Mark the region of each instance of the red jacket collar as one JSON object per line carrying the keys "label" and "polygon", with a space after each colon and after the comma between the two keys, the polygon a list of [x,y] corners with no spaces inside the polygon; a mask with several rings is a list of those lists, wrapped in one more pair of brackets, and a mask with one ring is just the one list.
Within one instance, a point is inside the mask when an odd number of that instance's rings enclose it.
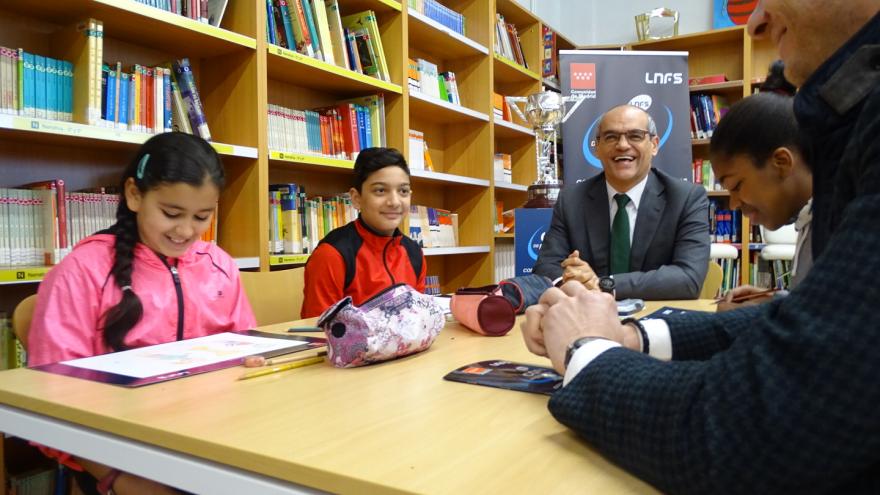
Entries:
{"label": "red jacket collar", "polygon": [[395,245],[399,245],[403,236],[399,229],[395,229],[394,233],[390,236],[380,234],[362,220],[363,219],[359,216],[355,222],[355,226],[364,243],[372,247],[376,247],[380,249],[384,248],[390,241]]}

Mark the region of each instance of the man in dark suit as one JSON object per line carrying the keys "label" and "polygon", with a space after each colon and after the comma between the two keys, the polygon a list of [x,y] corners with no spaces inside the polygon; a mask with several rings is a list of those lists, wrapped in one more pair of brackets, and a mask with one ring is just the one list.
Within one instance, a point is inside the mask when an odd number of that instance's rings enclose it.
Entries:
{"label": "man in dark suit", "polygon": [[703,188],[670,176],[651,167],[652,158],[657,154],[659,140],[654,122],[646,111],[632,105],[623,105],[611,109],[601,117],[596,136],[596,155],[603,163],[603,173],[580,183],[568,185],[562,192],[555,206],[550,227],[545,236],[533,273],[564,281],[575,280],[595,289],[600,276],[613,275],[617,298],[672,299],[697,298],[708,268],[709,243],[708,202]]}
{"label": "man in dark suit", "polygon": [[[724,313],[702,313],[620,324],[612,298],[574,283],[545,292],[539,304],[528,308],[523,333],[530,351],[548,356],[556,369],[565,373],[564,387],[549,400],[550,412],[614,461],[667,493],[880,493],[880,361],[877,354],[880,257],[880,29],[880,0],[761,0],[749,22],[750,36],[775,42],[785,65],[785,78],[801,88],[795,99],[795,111],[814,171],[813,238],[814,266],[801,283],[785,299]],[[743,177],[718,174],[723,186],[734,190]]]}

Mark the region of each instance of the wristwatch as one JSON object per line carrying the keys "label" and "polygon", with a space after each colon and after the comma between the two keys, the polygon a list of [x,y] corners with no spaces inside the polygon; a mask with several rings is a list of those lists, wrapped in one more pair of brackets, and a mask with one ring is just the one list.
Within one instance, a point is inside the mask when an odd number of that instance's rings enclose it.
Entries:
{"label": "wristwatch", "polygon": [[575,351],[584,345],[590,342],[597,340],[609,340],[603,337],[593,336],[585,336],[587,337],[582,337],[575,340],[568,346],[565,356],[564,365],[566,369]]}
{"label": "wristwatch", "polygon": [[115,495],[115,490],[114,492],[113,486],[116,480],[122,472],[116,469],[111,469],[107,474],[98,481],[96,488],[99,494],[104,495]]}
{"label": "wristwatch", "polygon": [[599,278],[598,287],[600,291],[615,295],[615,280],[610,276],[604,276]]}

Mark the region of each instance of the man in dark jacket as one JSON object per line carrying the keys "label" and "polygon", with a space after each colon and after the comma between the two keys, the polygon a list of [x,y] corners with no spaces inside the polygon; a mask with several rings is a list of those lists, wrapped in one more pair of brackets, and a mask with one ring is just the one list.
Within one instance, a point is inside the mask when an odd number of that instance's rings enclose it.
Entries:
{"label": "man in dark jacket", "polygon": [[762,0],[748,23],[751,36],[774,41],[784,62],[787,79],[801,87],[794,108],[809,147],[807,157],[814,166],[813,269],[788,297],[768,304],[719,314],[702,314],[620,324],[611,298],[574,283],[545,292],[540,304],[529,308],[523,331],[529,350],[549,357],[557,370],[565,373],[565,386],[549,401],[552,414],[617,463],[666,492],[683,493],[880,493],[880,379],[875,311],[880,299],[876,278],[880,268],[880,22],[880,0]]}

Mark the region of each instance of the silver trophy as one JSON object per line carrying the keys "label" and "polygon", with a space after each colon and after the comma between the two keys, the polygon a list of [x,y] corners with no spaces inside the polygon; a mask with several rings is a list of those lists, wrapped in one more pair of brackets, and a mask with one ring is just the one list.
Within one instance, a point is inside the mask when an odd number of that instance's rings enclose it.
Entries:
{"label": "silver trophy", "polygon": [[[583,98],[562,96],[559,92],[543,91],[524,97],[506,97],[507,103],[517,116],[532,127],[536,136],[537,180],[528,187],[528,200],[524,206],[526,208],[538,208],[553,207],[557,199],[562,186],[556,161],[556,144],[559,125],[565,121],[576,110]],[[566,112],[566,102],[574,101],[574,105]],[[520,107],[519,103],[524,103],[525,114]]]}

